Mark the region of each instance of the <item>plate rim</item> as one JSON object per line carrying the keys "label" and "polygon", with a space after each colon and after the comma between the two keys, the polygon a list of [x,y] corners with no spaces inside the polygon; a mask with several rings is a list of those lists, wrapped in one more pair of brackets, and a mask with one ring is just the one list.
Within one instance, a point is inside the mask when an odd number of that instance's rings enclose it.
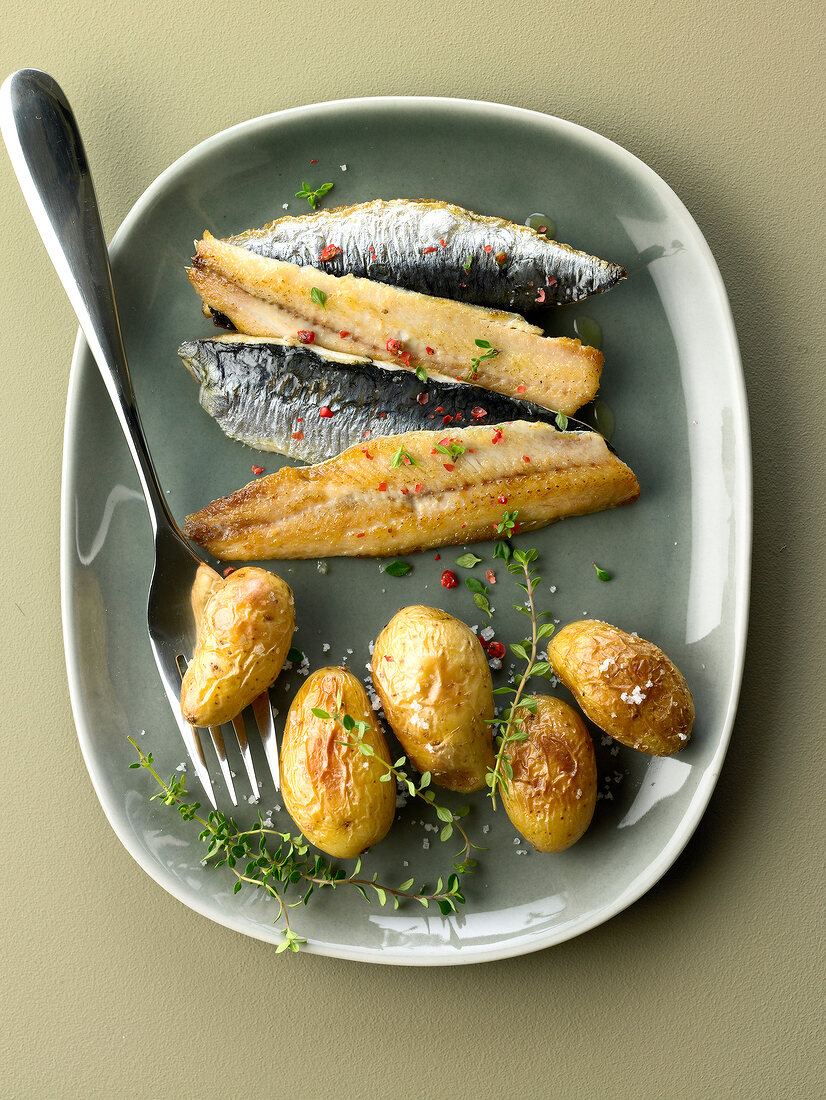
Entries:
{"label": "plate rim", "polygon": [[[731,306],[717,262],[694,217],[674,190],[646,163],[618,143],[578,123],[532,109],[470,98],[388,95],[343,98],[281,109],[238,122],[204,139],[179,156],[148,185],[129,210],[109,243],[110,252],[116,254],[124,237],[175,175],[212,147],[286,117],[356,107],[449,106],[528,119],[537,124],[560,128],[637,172],[670,207],[681,213],[710,275],[726,341],[724,353],[731,366],[734,425],[733,466],[743,488],[731,501],[735,530],[733,553],[733,649],[732,672],[717,747],[677,828],[659,854],[633,882],[610,903],[573,923],[516,944],[498,942],[494,945],[414,949],[353,947],[329,942],[307,942],[301,951],[353,961],[410,966],[466,965],[517,957],[560,944],[609,921],[649,891],[676,861],[697,828],[714,791],[731,738],[742,682],[748,633],[752,551],[753,501],[751,437],[745,379]],[[131,833],[123,834],[116,825],[103,771],[92,768],[91,725],[85,722],[80,671],[80,648],[72,631],[71,610],[73,563],[71,554],[73,506],[69,490],[73,442],[81,410],[78,394],[83,359],[90,350],[80,329],[73,350],[67,394],[61,472],[60,523],[60,572],[61,618],[70,701],[83,760],[102,809],[118,840],[153,881],[190,909],[216,923],[268,944],[277,941],[278,931],[267,926],[256,929],[240,918],[210,912],[198,896],[186,895],[175,881],[161,881],[155,873],[156,867]]]}

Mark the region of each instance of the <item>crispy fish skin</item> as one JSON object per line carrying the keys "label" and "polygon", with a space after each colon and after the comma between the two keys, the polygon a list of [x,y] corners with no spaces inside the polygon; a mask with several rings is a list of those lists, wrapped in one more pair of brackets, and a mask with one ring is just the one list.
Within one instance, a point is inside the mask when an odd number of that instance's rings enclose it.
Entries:
{"label": "crispy fish skin", "polygon": [[375,200],[351,206],[328,209],[297,217],[288,216],[229,238],[229,242],[269,258],[317,268],[338,276],[348,273],[427,294],[522,312],[543,305],[555,305],[578,301],[611,288],[626,275],[624,268],[546,238],[530,228],[500,218],[481,215],[445,201]]}
{"label": "crispy fish skin", "polygon": [[[513,399],[466,384],[431,376],[423,383],[410,371],[301,344],[298,340],[232,335],[186,342],[177,352],[200,386],[200,403],[229,437],[263,451],[280,453],[307,462],[321,462],[365,439],[446,425],[495,424],[516,420],[534,420],[554,424],[556,413],[519,399]],[[569,418],[568,431],[589,431],[588,427]]]}
{"label": "crispy fish skin", "polygon": [[[468,427],[451,433],[427,431],[387,437],[350,448],[335,458],[319,465],[282,469],[212,503],[186,519],[185,534],[221,560],[256,560],[334,556],[384,556],[493,538],[504,509],[499,497],[506,496],[508,512],[517,511],[520,531],[538,529],[562,517],[589,513],[635,500],[640,490],[634,473],[609,451],[601,435],[560,432],[547,424],[518,422],[499,428]],[[445,440],[460,444],[467,449],[454,458],[434,450]],[[413,462],[392,468],[392,456],[402,446]]]}
{"label": "crispy fish skin", "polygon": [[[603,359],[602,352],[567,338],[548,338],[519,315],[438,298],[348,275],[339,278],[314,268],[264,258],[207,234],[196,245],[196,254],[187,275],[207,306],[224,314],[242,334],[263,336],[296,337],[299,332],[311,332],[315,343],[332,350],[393,362],[410,370],[420,367],[462,380],[470,373],[472,359],[482,354],[475,340],[486,340],[499,354],[480,362],[474,382],[480,387],[515,396],[570,415],[596,395]],[[312,299],[313,290],[324,295],[323,304]]]}

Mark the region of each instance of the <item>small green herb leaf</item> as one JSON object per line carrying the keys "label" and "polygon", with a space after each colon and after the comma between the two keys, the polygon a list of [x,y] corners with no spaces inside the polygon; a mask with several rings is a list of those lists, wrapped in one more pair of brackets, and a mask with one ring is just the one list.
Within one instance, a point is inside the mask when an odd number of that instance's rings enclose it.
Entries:
{"label": "small green herb leaf", "polygon": [[426,369],[420,365],[415,368],[415,374],[418,380],[424,383],[428,381],[428,375]]}
{"label": "small green herb leaf", "polygon": [[568,426],[568,416],[561,412],[557,412],[555,420],[557,428],[561,431],[566,431]]}
{"label": "small green herb leaf", "polygon": [[462,555],[456,559],[456,564],[461,567],[469,569],[474,567],[477,564],[483,560],[470,552],[469,552]]}
{"label": "small green herb leaf", "polygon": [[312,189],[307,181],[302,181],[302,185],[301,190],[295,193],[295,197],[305,198],[313,209],[317,208],[318,199],[327,194],[333,187],[333,183],[325,183],[315,190]]}
{"label": "small green herb leaf", "polygon": [[606,582],[611,580],[612,575],[607,571],[603,569],[594,562],[593,561],[593,565],[596,571],[597,576],[600,581]]}
{"label": "small green herb leaf", "polygon": [[311,300],[326,310],[327,294],[316,287],[311,288]]}
{"label": "small green herb leaf", "polygon": [[494,558],[498,558],[507,562],[510,558],[512,553],[512,548],[508,542],[498,541],[495,546],[493,554]]}
{"label": "small green herb leaf", "polygon": [[405,576],[411,572],[412,566],[408,563],[401,561],[393,561],[385,568],[384,572],[394,577],[401,577]]}
{"label": "small green herb leaf", "polygon": [[398,469],[402,464],[406,465],[417,466],[421,464],[411,456],[403,447],[399,447],[397,451],[393,455],[391,459],[391,469]]}

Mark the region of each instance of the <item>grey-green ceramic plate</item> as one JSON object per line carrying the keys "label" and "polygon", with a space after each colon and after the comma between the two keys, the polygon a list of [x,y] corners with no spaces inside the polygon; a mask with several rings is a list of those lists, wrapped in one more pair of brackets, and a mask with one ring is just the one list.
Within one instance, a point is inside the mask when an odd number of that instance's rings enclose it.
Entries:
{"label": "grey-green ceramic plate", "polygon": [[[199,406],[195,385],[175,355],[180,341],[212,332],[183,273],[194,241],[206,227],[220,237],[308,207],[293,195],[302,181],[335,183],[326,205],[395,197],[439,198],[519,222],[538,211],[556,221],[558,239],[626,266],[630,278],[603,297],[542,315],[549,333],[571,335],[576,318],[587,315],[602,327],[606,360],[601,394],[616,418],[615,448],[638,475],[643,492],[635,505],[558,524],[529,538],[541,551],[541,604],[561,622],[592,615],[656,641],[681,667],[695,695],[697,718],[693,740],[677,758],[655,759],[595,740],[601,779],[595,820],[583,840],[565,853],[549,857],[529,850],[502,812],[491,814],[484,794],[474,795],[467,828],[487,848],[466,887],[467,905],[450,920],[412,904],[396,912],[368,905],[356,894],[325,892],[292,916],[310,951],[365,961],[430,965],[482,961],[528,952],[568,939],[610,918],[645,892],[670,866],[692,833],[709,799],[725,754],[738,694],[746,631],[750,552],[750,462],[746,404],[735,333],[719,271],[695,222],[668,186],[639,160],[601,136],[563,120],[505,106],[443,99],[380,98],[338,102],[289,110],[242,124],[203,142],[166,171],[136,204],[112,244],[113,267],[128,355],[149,443],[177,519],[249,481],[252,463],[272,471],[281,461],[229,441]],[[186,757],[158,681],[144,626],[152,550],[148,519],[126,449],[88,350],[81,339],[73,363],[66,426],[62,537],[64,622],[69,680],[81,746],[98,796],[115,831],[136,860],[159,884],[194,910],[250,936],[278,942],[272,905],[261,892],[232,893],[232,875],[202,866],[198,829],[155,801],[149,774],[131,769],[130,733],[170,774]],[[295,591],[299,646],[316,666],[342,662],[364,676],[369,644],[396,610],[409,603],[437,604],[474,625],[480,620],[466,588],[440,588],[439,577],[460,550],[415,555],[408,578],[386,577],[374,560],[331,559],[326,575],[311,561],[277,565]],[[400,811],[391,834],[364,862],[387,881],[436,877],[449,869],[452,844],[440,845],[425,814],[414,804]],[[493,600],[499,639],[521,637],[510,578],[501,568]],[[272,693],[282,717],[301,680],[295,672],[283,674]],[[280,797],[265,784],[259,806],[289,828]],[[609,584],[598,580],[593,561],[614,574]],[[256,808],[243,802],[238,817],[251,823]],[[492,545],[475,547],[490,567]]]}

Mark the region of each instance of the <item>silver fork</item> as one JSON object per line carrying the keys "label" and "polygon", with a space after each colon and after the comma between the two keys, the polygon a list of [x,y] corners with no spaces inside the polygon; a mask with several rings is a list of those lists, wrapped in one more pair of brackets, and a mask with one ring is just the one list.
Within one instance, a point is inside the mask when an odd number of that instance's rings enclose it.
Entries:
{"label": "silver fork", "polygon": [[[164,688],[192,764],[213,807],[218,808],[198,731],[184,720],[180,708],[181,664],[194,649],[204,592],[220,576],[192,550],[170,514],[150,457],[139,416],[120,331],[108,255],[91,175],[76,121],[63,91],[50,75],[35,69],[23,69],[8,77],[0,90],[0,127],[17,177],[36,224],[73,307],[111,399],[131,453],[146,500],[154,535],[155,563],[149,591],[147,617],[150,642]],[[278,753],[269,694],[265,692],[252,705],[275,786],[279,790]],[[209,730],[232,805],[237,801],[221,728]],[[249,781],[257,799],[259,791],[242,716],[233,723]]]}

